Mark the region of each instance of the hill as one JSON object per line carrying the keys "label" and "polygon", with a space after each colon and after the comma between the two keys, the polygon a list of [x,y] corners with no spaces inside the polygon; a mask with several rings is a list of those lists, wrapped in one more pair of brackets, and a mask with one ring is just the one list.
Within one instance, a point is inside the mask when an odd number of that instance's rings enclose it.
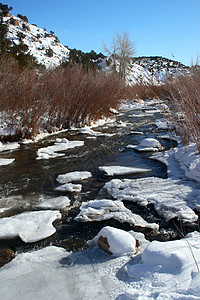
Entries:
{"label": "hill", "polygon": [[[105,58],[103,54],[96,54],[93,50],[89,53],[85,53],[79,50],[71,49],[61,44],[58,38],[54,34],[51,30],[49,34],[46,29],[40,29],[37,25],[28,23],[28,18],[24,16],[19,15],[16,17],[9,13],[1,17],[1,22],[6,28],[6,37],[9,41],[10,48],[15,47],[24,49],[24,53],[29,54],[34,57],[37,63],[49,68],[53,68],[60,65],[63,61],[69,64],[79,64],[85,68],[100,68],[106,71],[111,71],[112,67],[112,58]],[[189,72],[189,68],[179,62],[162,57],[157,56],[153,57],[142,57],[132,58],[128,68],[127,83],[131,85],[138,84],[151,84],[158,85],[163,83],[166,79],[173,78],[182,74],[185,74]]]}
{"label": "hill", "polygon": [[35,57],[37,63],[44,65],[46,67],[53,67],[57,66],[64,60],[68,59],[70,50],[65,46],[60,43],[58,38],[54,34],[53,32],[48,33],[46,29],[41,29],[36,25],[28,23],[26,17],[20,16],[22,17],[15,17],[9,13],[2,18],[2,23],[7,26],[7,38],[10,42],[10,46],[13,47],[22,43],[28,47],[26,52]]}

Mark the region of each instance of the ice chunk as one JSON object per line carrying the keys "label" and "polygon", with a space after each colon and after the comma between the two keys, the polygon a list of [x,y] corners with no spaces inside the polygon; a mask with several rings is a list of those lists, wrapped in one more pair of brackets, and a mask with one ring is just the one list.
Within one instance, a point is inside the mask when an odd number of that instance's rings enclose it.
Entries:
{"label": "ice chunk", "polygon": [[13,163],[15,160],[16,159],[12,159],[0,158],[0,166],[8,165],[9,164]]}
{"label": "ice chunk", "polygon": [[105,184],[104,189],[106,189],[111,196],[118,200],[124,200],[136,202],[140,205],[145,206],[148,204],[153,204],[156,211],[168,221],[173,218],[176,217],[184,222],[193,222],[197,221],[198,217],[192,209],[187,205],[193,206],[193,199],[196,203],[196,201],[200,200],[199,190],[195,190],[195,189],[189,186],[182,184],[177,180],[156,178],[157,177],[148,177],[150,178],[145,178],[133,180],[125,179],[124,180],[114,179],[109,182]]}
{"label": "ice chunk", "polygon": [[78,181],[90,178],[91,176],[92,178],[92,174],[90,172],[84,171],[73,171],[75,172],[70,172],[65,174],[59,175],[56,180],[60,183],[67,183],[71,182]]}
{"label": "ice chunk", "polygon": [[106,220],[113,219],[117,220],[122,223],[126,222],[135,226],[156,229],[156,231],[159,227],[157,224],[153,223],[149,223],[146,221],[140,216],[131,212],[129,209],[127,209],[121,201],[115,201],[107,199],[102,199],[100,200],[92,200],[87,202],[83,202],[80,208],[80,213],[76,216],[74,220],[77,221],[81,222],[98,221],[102,221]]}
{"label": "ice chunk", "polygon": [[57,191],[64,192],[81,192],[82,188],[82,185],[80,184],[79,184],[68,183],[64,184],[54,189]]}
{"label": "ice chunk", "polygon": [[132,148],[139,151],[159,151],[164,150],[164,148],[160,143],[159,141],[153,138],[146,138],[138,145],[128,145],[127,148]]}
{"label": "ice chunk", "polygon": [[38,241],[52,235],[56,230],[52,224],[54,220],[61,218],[61,214],[57,211],[53,211],[47,210],[49,211],[43,211],[25,212],[11,217],[5,218],[0,219],[0,229],[1,227],[0,235],[0,239],[10,239],[19,236],[24,242],[29,243]]}
{"label": "ice chunk", "polygon": [[69,141],[65,138],[61,139],[57,139],[55,144],[54,145],[45,147],[38,149],[37,153],[38,157],[35,159],[46,159],[58,157],[66,155],[63,153],[56,153],[60,151],[65,151],[72,148],[79,147],[84,145],[84,141]]}
{"label": "ice chunk", "polygon": [[152,170],[150,169],[146,169],[133,167],[117,166],[102,166],[98,168],[100,169],[98,170],[105,172],[107,176],[124,175],[133,174],[138,173],[142,173],[149,172]]}
{"label": "ice chunk", "polygon": [[66,207],[70,205],[70,199],[66,196],[61,196],[59,197],[58,197],[47,199],[41,203],[37,204],[36,207],[42,209],[58,209],[58,210]]}

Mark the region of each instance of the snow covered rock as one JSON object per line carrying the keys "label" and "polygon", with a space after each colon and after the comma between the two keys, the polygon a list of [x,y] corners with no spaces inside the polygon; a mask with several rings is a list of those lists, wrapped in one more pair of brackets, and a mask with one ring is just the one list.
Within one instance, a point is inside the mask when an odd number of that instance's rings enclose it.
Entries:
{"label": "snow covered rock", "polygon": [[164,150],[164,148],[160,143],[159,141],[153,138],[146,138],[138,145],[128,145],[127,148],[132,148],[139,151],[160,151]]}
{"label": "snow covered rock", "polygon": [[109,176],[122,175],[126,175],[130,174],[141,173],[149,172],[152,170],[150,169],[138,168],[134,167],[116,166],[101,166],[100,165],[99,170],[105,173]]}
{"label": "snow covered rock", "polygon": [[121,201],[115,201],[107,199],[102,199],[100,200],[92,200],[87,202],[83,202],[80,208],[80,213],[76,216],[74,220],[80,222],[102,221],[112,219],[114,219],[122,223],[126,222],[135,226],[148,228],[157,230],[159,229],[159,225],[155,223],[149,223],[146,221],[140,216],[131,212],[129,209],[127,209]]}
{"label": "snow covered rock", "polygon": [[197,221],[198,217],[195,213],[190,207],[194,207],[195,203],[200,203],[200,199],[199,190],[184,184],[181,184],[178,180],[155,178],[157,177],[149,177],[134,180],[124,179],[125,180],[114,179],[107,183],[103,187],[113,198],[121,201],[125,200],[135,202],[141,206],[145,206],[149,204],[153,204],[155,209],[158,213],[160,215],[164,217],[166,222],[175,217],[184,222],[193,222]]}
{"label": "snow covered rock", "polygon": [[136,241],[134,237],[129,233],[123,230],[114,228],[109,226],[105,226],[107,227],[102,228],[96,237],[92,240],[88,242],[90,246],[94,243],[98,244],[101,249],[102,249],[106,252],[111,255],[118,256],[120,256],[128,254],[135,254],[136,252]]}
{"label": "snow covered rock", "polygon": [[30,243],[38,241],[50,236],[55,233],[56,229],[52,226],[53,221],[61,218],[61,214],[57,211],[53,211],[47,210],[48,211],[43,211],[25,212],[11,217],[5,218],[0,219],[0,229],[1,227],[0,235],[0,239],[10,239],[18,236],[26,243]]}

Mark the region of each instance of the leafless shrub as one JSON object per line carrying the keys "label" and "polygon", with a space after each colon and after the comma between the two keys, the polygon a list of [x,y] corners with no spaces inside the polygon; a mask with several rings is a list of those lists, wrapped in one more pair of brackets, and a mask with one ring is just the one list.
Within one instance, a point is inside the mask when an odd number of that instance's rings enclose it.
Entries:
{"label": "leafless shrub", "polygon": [[18,138],[32,138],[37,135],[40,129],[50,131],[55,127],[58,129],[67,128],[84,125],[103,117],[108,116],[110,107],[116,108],[120,100],[123,96],[124,88],[118,76],[114,74],[106,74],[102,72],[85,71],[79,67],[65,68],[59,68],[52,70],[39,71],[40,73],[35,69],[20,69],[15,61],[10,58],[0,58],[0,112],[6,116],[6,120],[11,128],[17,127],[16,133]]}
{"label": "leafless shrub", "polygon": [[170,89],[171,99],[170,105],[171,111],[171,116],[172,120],[176,127],[176,128],[180,135],[184,144],[188,144],[191,141],[196,143],[200,152],[200,74],[195,74],[197,75],[183,76],[178,78],[173,84]]}

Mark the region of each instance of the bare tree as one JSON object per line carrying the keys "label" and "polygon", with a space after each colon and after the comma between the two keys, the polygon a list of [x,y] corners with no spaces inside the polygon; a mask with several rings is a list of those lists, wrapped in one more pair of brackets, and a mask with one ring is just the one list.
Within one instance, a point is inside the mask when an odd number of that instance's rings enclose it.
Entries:
{"label": "bare tree", "polygon": [[111,44],[109,48],[103,42],[104,51],[111,57],[112,61],[112,66],[114,71],[118,71],[119,75],[124,82],[128,73],[128,66],[131,60],[131,59],[135,54],[135,47],[134,43],[130,40],[128,32],[122,32],[122,34],[116,33],[116,34],[112,39],[112,40]]}

